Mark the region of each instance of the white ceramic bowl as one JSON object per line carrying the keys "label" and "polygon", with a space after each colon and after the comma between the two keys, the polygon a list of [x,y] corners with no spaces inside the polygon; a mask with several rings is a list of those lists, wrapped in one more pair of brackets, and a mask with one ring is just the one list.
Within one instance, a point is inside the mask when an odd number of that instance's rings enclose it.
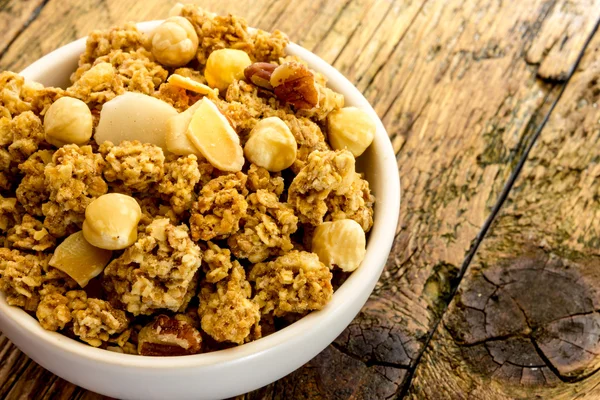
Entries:
{"label": "white ceramic bowl", "polygon": [[[282,330],[259,340],[235,348],[203,354],[179,357],[145,357],[119,354],[85,345],[60,334],[43,330],[36,320],[19,308],[8,306],[4,296],[0,294],[0,329],[25,353],[39,364],[59,376],[77,385],[108,396],[131,399],[215,399],[233,396],[262,387],[294,371],[315,356],[334,340],[353,319],[367,300],[382,271],[393,242],[400,207],[400,190],[396,159],[386,132],[378,117],[365,98],[344,76],[317,56],[297,45],[291,43],[287,49],[290,54],[297,55],[307,61],[311,68],[322,73],[328,78],[330,88],[345,95],[346,104],[367,110],[377,122],[377,132],[372,146],[359,160],[359,169],[365,173],[376,199],[373,229],[369,237],[366,256],[362,264],[335,293],[330,303],[322,311],[314,312]],[[85,49],[85,37],[67,45],[43,57],[21,72],[27,78],[51,86],[67,87],[70,73],[76,68],[78,57]],[[138,24],[139,29],[148,32],[161,21],[152,21]]]}

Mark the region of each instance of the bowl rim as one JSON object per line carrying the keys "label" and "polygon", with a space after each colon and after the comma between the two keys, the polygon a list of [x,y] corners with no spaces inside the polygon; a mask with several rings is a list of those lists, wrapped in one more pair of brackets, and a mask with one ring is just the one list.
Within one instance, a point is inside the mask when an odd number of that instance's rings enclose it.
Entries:
{"label": "bowl rim", "polygon": [[[380,119],[374,110],[358,89],[339,71],[312,52],[294,43],[290,42],[286,50],[289,54],[297,55],[309,64],[310,68],[322,73],[328,78],[328,86],[344,93],[346,98],[351,97],[350,104],[368,112],[376,120],[377,129],[373,146],[383,162],[386,171],[385,182],[385,198],[378,195],[375,205],[374,222],[367,245],[367,252],[362,264],[334,293],[332,299],[322,310],[312,312],[290,325],[261,339],[228,349],[185,356],[162,357],[142,356],[118,353],[94,347],[77,341],[57,332],[45,331],[37,320],[20,308],[7,305],[4,294],[0,292],[0,311],[16,325],[26,330],[39,341],[76,356],[110,365],[151,369],[176,368],[211,366],[223,366],[276,351],[279,347],[296,345],[302,343],[304,334],[310,336],[315,327],[348,311],[352,304],[353,293],[362,291],[370,286],[368,293],[370,295],[383,270],[394,240],[400,208],[400,181],[396,158],[388,135]],[[34,62],[19,73],[30,80],[50,67],[54,63],[77,50],[79,54],[84,51],[87,37],[83,37],[53,51]],[[137,28],[146,33],[162,22],[162,19],[137,23]]]}

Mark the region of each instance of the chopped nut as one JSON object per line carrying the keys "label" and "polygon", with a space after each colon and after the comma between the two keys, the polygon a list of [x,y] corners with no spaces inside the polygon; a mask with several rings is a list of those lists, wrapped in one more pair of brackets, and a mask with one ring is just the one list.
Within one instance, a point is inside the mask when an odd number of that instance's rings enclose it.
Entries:
{"label": "chopped nut", "polygon": [[239,137],[226,118],[212,101],[205,97],[201,101],[201,103],[194,113],[186,134],[188,138],[193,144],[212,165],[220,170],[233,172],[240,171],[244,163],[243,149],[240,144]]}
{"label": "chopped nut", "polygon": [[193,25],[185,18],[178,16],[173,16],[164,21],[152,34],[152,53],[159,62],[167,66],[174,67],[184,66],[194,58],[198,48],[199,40]]}
{"label": "chopped nut", "polygon": [[70,97],[62,97],[53,103],[47,111],[44,117],[44,122],[45,140],[56,147],[60,147],[66,144],[73,143],[79,145],[83,145],[87,143],[92,135],[92,115],[90,110],[84,102],[78,99]]}
{"label": "chopped nut", "polygon": [[344,219],[331,222],[326,222],[320,225],[315,229],[312,240],[312,251],[318,255],[321,262],[330,267],[336,266],[346,272],[350,272],[356,270],[364,258],[366,253],[366,244],[365,233],[360,225],[355,221],[351,219]]}
{"label": "chopped nut", "polygon": [[85,239],[82,230],[69,236],[58,246],[49,262],[49,265],[64,272],[76,281],[81,287],[85,287],[91,279],[99,275],[105,268],[112,256],[112,252],[93,246]]}
{"label": "chopped nut", "polygon": [[192,154],[198,156],[202,156],[202,153],[194,145],[190,140],[187,135],[188,128],[197,109],[203,104],[200,100],[193,104],[193,105],[183,112],[177,115],[172,117],[167,120],[167,129],[166,142],[167,150],[174,154],[183,156]]}
{"label": "chopped nut", "polygon": [[95,132],[94,139],[100,145],[107,141],[118,144],[124,141],[139,141],[143,143],[150,143],[160,147],[166,151],[167,120],[172,117],[178,115],[177,111],[169,104],[152,96],[131,92],[126,92],[105,103],[100,114],[100,120]]}
{"label": "chopped nut", "polygon": [[296,159],[297,151],[297,144],[295,139],[287,125],[279,117],[270,117],[261,120],[257,123],[250,133],[249,138],[244,147],[244,153],[247,159],[257,165],[273,172],[279,172],[291,166]]}
{"label": "chopped nut", "polygon": [[314,107],[318,104],[319,94],[315,86],[315,82],[314,75],[302,64],[295,62],[289,62],[278,66],[272,73],[269,83],[273,86],[275,95],[281,100],[294,106],[299,109],[310,109]]}
{"label": "chopped nut", "polygon": [[138,352],[140,355],[153,356],[179,356],[200,353],[202,339],[199,331],[193,325],[187,316],[178,313],[175,317],[169,317],[165,315],[160,315],[154,319],[154,321],[142,328],[138,335]]}
{"label": "chopped nut", "polygon": [[117,193],[110,193],[101,196],[90,203],[86,209],[85,214],[85,219],[83,223],[83,234],[86,240],[92,245],[102,249],[113,250],[125,249],[137,241],[137,227],[141,217],[141,208],[135,199],[129,196]]}
{"label": "chopped nut", "polygon": [[270,82],[273,71],[277,68],[276,64],[260,62],[258,63],[254,63],[247,67],[244,71],[244,75],[247,80],[257,86],[261,87],[272,91],[273,87]]}
{"label": "chopped nut", "polygon": [[225,91],[231,83],[244,77],[244,69],[252,63],[247,53],[241,50],[233,49],[220,49],[212,52],[208,58],[204,74],[207,81],[210,87],[216,88],[221,91]]}
{"label": "chopped nut", "polygon": [[211,89],[210,87],[188,77],[183,76],[178,74],[173,74],[168,78],[168,82],[174,85],[182,88],[188,90],[201,94],[213,99],[218,98],[219,92],[215,89]]}
{"label": "chopped nut", "polygon": [[327,118],[328,137],[331,145],[334,149],[339,150],[347,149],[356,157],[360,156],[372,143],[376,130],[376,126],[375,122],[368,113],[355,107],[346,107],[330,113]]}

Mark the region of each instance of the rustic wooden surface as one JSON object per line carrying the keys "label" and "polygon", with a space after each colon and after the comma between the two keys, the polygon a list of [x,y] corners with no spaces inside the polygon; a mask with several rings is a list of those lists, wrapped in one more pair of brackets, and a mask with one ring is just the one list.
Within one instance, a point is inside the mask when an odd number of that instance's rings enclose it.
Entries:
{"label": "rustic wooden surface", "polygon": [[[277,382],[239,399],[377,399],[405,397],[420,399],[600,398],[600,314],[600,214],[600,33],[595,34],[600,17],[600,0],[301,0],[208,0],[195,2],[216,12],[243,15],[253,27],[282,29],[295,41],[320,55],[350,78],[373,104],[387,128],[397,154],[403,192],[401,219],[394,247],[381,280],[359,316],[335,342],[304,367]],[[0,0],[0,69],[19,70],[42,55],[95,29],[129,21],[165,17],[172,1],[94,0],[83,2],[60,0]],[[0,336],[0,398],[91,399],[102,397],[71,385],[38,366]]]}

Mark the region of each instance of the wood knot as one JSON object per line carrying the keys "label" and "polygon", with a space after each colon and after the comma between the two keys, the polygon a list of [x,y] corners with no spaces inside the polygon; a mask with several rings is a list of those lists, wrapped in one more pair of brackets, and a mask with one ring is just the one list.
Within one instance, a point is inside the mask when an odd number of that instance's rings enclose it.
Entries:
{"label": "wood knot", "polygon": [[600,365],[600,316],[596,311],[600,299],[593,287],[600,283],[600,276],[590,272],[593,266],[579,264],[553,256],[549,256],[539,250],[519,257],[510,259],[476,273],[470,281],[469,285],[460,291],[446,318],[446,326],[472,367],[480,373],[517,384],[540,386],[553,385],[559,379],[563,381],[575,381],[583,379],[597,370]]}

